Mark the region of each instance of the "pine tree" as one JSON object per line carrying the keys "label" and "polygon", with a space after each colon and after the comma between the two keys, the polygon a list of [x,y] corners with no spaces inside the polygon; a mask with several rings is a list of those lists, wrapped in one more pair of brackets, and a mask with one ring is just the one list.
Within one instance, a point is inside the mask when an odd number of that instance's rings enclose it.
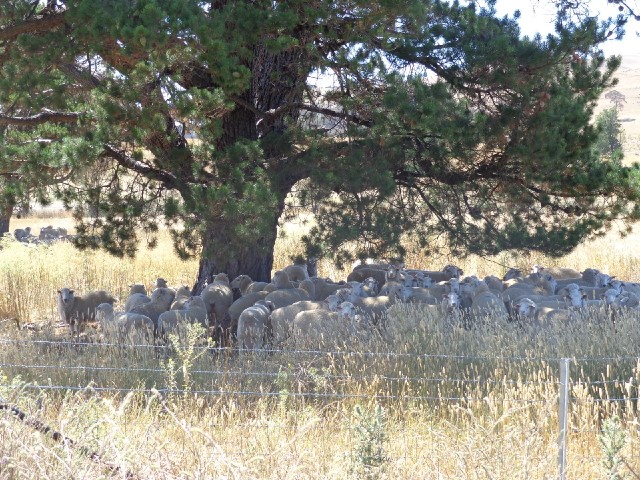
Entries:
{"label": "pine tree", "polygon": [[298,201],[317,207],[317,225],[304,240],[310,255],[326,255],[342,261],[358,256],[402,255],[401,236],[408,232],[427,246],[433,237],[445,237],[455,252],[491,254],[505,249],[528,248],[560,255],[616,220],[638,218],[638,170],[602,160],[593,150],[598,134],[591,121],[596,100],[611,85],[620,58],[605,59],[598,46],[618,24],[612,20],[558,18],[555,36],[520,39],[516,18],[497,18],[491,1],[486,8],[431,0],[371,1],[113,0],[16,0],[0,4],[0,123],[6,128],[0,142],[0,173],[17,180],[15,192],[35,192],[45,202],[53,195],[74,210],[80,248],[104,248],[117,255],[134,255],[141,238],[153,238],[163,221],[171,230],[179,254],[200,256],[200,269],[196,292],[207,278],[219,271],[264,280],[270,276],[277,224],[293,186],[304,185]]}

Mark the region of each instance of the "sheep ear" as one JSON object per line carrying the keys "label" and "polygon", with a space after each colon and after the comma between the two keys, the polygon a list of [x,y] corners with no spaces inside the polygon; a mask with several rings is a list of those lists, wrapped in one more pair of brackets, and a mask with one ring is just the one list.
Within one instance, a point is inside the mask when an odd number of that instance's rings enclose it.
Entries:
{"label": "sheep ear", "polygon": [[61,290],[56,290],[58,291],[56,292],[60,294],[61,292]]}
{"label": "sheep ear", "polygon": [[73,294],[75,292],[73,291],[75,290],[71,289],[70,288],[69,293]]}

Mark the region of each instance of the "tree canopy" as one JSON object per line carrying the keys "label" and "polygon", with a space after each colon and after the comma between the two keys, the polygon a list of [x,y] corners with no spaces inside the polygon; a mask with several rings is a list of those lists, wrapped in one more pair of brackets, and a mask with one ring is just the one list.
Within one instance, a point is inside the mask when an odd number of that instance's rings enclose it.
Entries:
{"label": "tree canopy", "polygon": [[201,256],[198,284],[219,271],[262,279],[270,277],[277,223],[295,184],[300,203],[317,205],[317,224],[305,239],[308,254],[349,261],[354,256],[402,255],[401,238],[409,233],[427,248],[433,239],[444,236],[455,253],[493,254],[505,249],[526,248],[561,255],[614,221],[638,219],[638,170],[596,153],[598,129],[592,122],[593,109],[603,90],[616,84],[613,75],[621,59],[604,57],[599,45],[620,28],[621,20],[559,14],[554,36],[521,39],[516,17],[498,18],[490,0],[486,5],[432,0],[369,1],[162,0],[14,0],[0,5],[0,174],[13,182],[15,193],[36,192],[42,202],[56,196],[75,212],[79,247],[104,248],[117,255],[134,255],[142,238],[152,240],[163,222],[170,228],[179,254]]}

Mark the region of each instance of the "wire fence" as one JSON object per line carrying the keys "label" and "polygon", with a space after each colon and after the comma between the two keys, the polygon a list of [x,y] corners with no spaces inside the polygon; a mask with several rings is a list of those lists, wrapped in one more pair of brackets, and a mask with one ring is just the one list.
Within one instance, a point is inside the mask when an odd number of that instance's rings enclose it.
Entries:
{"label": "wire fence", "polygon": [[178,352],[154,345],[101,343],[23,339],[12,340],[2,339],[0,343],[0,397],[10,397],[33,391],[70,392],[84,391],[96,394],[189,395],[215,398],[286,399],[324,402],[346,401],[415,402],[470,408],[481,407],[493,403],[557,412],[558,432],[558,466],[561,479],[566,470],[569,436],[578,434],[599,435],[602,419],[617,414],[628,422],[637,422],[640,396],[640,356],[559,358],[527,356],[446,355],[417,352],[361,351],[347,349],[321,350],[268,350],[257,352],[242,352],[232,349],[193,345],[185,358],[185,351]]}

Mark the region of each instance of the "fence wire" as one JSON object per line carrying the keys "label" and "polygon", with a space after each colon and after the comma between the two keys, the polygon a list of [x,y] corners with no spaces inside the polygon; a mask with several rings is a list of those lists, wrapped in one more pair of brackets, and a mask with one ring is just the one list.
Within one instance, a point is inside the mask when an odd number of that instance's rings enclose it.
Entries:
{"label": "fence wire", "polygon": [[[557,364],[563,357],[522,356],[514,355],[463,355],[416,353],[380,351],[338,350],[302,349],[282,349],[268,348],[257,351],[240,350],[233,347],[218,347],[206,345],[197,345],[192,348],[196,352],[206,352],[216,354],[227,354],[234,355],[240,351],[246,354],[257,353],[263,355],[275,354],[298,355],[349,356],[430,359],[447,359],[469,361],[487,360],[510,361],[530,361]],[[46,345],[54,347],[82,347],[123,349],[164,351],[169,348],[165,345],[156,345],[145,343],[86,342],[82,341],[56,340],[9,339],[0,339],[0,345]],[[570,357],[573,362],[587,362],[602,363],[635,361],[640,366],[640,356],[623,356],[609,357],[593,356],[589,357],[583,356]]]}
{"label": "fence wire", "polygon": [[[456,355],[421,353],[335,350],[263,350],[255,355],[243,351],[240,356],[236,349],[206,346],[194,346],[195,355],[207,352],[214,353],[220,364],[213,368],[193,368],[188,374],[192,376],[207,377],[213,383],[221,378],[256,379],[270,380],[273,387],[284,374],[293,377],[319,377],[323,381],[346,382],[382,382],[387,385],[396,384],[398,388],[420,385],[432,385],[442,389],[448,384],[461,389],[468,387],[470,395],[428,395],[396,393],[387,395],[378,393],[364,395],[335,391],[320,392],[316,390],[288,392],[292,397],[323,398],[354,398],[397,399],[423,401],[440,401],[481,402],[485,400],[475,388],[509,387],[520,388],[542,386],[546,392],[557,390],[558,380],[552,379],[509,378],[505,376],[498,378],[446,375],[439,371],[434,375],[392,375],[374,372],[346,374],[318,371],[297,364],[298,370],[291,369],[291,365],[280,365],[277,371],[258,368],[266,358],[274,364],[283,358],[294,359],[302,356],[337,358],[349,356],[377,359],[400,359],[424,363],[421,368],[428,372],[428,360],[443,360],[463,365],[474,362],[539,362],[540,366],[552,371],[557,358],[537,358],[529,356],[500,356]],[[117,366],[82,364],[64,364],[28,362],[0,361],[0,368],[14,372],[60,371],[77,372],[90,377],[91,373],[117,373],[138,375],[143,380],[150,375],[160,377],[168,372],[157,354],[154,366],[143,365]],[[570,379],[570,387],[595,390],[601,388],[619,391],[624,388],[637,395],[611,395],[605,398],[590,396],[586,399],[572,396],[571,400],[573,404],[637,403],[640,379],[634,381],[634,375],[623,378],[600,379],[592,381],[581,379]],[[168,354],[166,347],[146,344],[125,344],[84,342],[64,340],[0,339],[0,346],[30,346],[61,350],[81,348],[131,350],[163,352],[165,360]],[[190,393],[215,396],[257,396],[274,397],[282,394],[278,391],[269,391],[262,388],[258,389],[217,388],[173,389],[172,393],[181,394]],[[639,364],[639,357],[579,357],[573,359],[574,365],[624,363]],[[96,392],[133,392],[144,393],[159,392],[163,394],[170,390],[159,388],[131,388],[95,384],[90,389]],[[32,389],[77,391],[87,387],[70,382],[58,385],[35,380],[26,387]],[[517,398],[512,391],[504,400],[526,404],[550,402],[556,399]],[[255,363],[248,368],[238,359],[255,358]],[[369,370],[375,370],[375,360],[367,365]]]}

